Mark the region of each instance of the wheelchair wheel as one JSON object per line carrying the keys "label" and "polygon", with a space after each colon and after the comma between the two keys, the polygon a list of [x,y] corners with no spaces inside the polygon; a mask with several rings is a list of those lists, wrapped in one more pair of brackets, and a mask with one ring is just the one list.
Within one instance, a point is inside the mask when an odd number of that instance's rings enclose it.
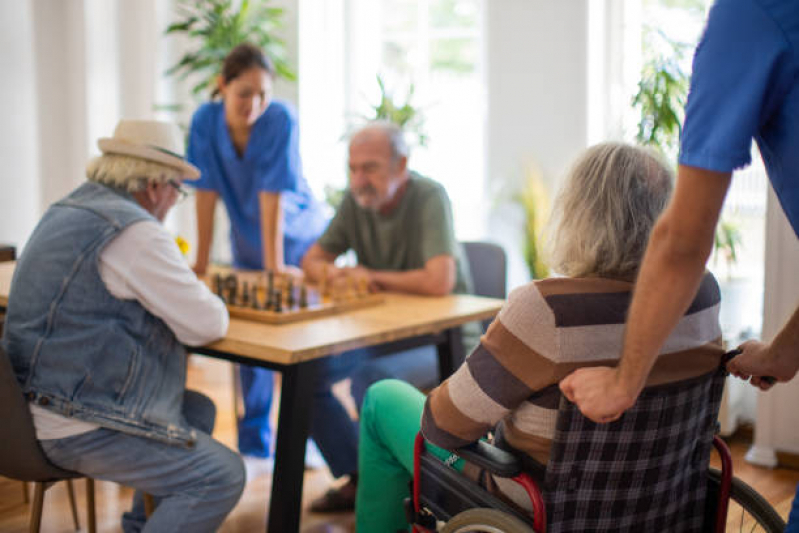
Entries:
{"label": "wheelchair wheel", "polygon": [[440,533],[534,533],[532,528],[521,520],[513,516],[498,510],[489,508],[475,508],[459,513],[446,523]]}
{"label": "wheelchair wheel", "polygon": [[[733,478],[730,494],[726,531],[744,531],[748,532],[761,531],[772,533],[782,533],[786,526],[782,518],[766,500],[746,483],[737,478]],[[708,495],[714,497],[718,494],[718,489],[720,482],[720,471],[714,468],[710,468],[708,474]]]}

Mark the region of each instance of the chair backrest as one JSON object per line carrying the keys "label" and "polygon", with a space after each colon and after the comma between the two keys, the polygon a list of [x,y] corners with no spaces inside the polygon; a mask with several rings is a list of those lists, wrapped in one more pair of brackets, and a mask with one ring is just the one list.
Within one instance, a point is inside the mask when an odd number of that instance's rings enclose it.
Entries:
{"label": "chair backrest", "polygon": [[726,372],[720,369],[706,375],[676,383],[646,388],[634,406],[618,420],[609,424],[597,424],[584,417],[575,405],[562,397],[546,475],[544,497],[547,507],[548,532],[561,532],[612,529],[616,531],[704,531],[706,483],[710,455]]}
{"label": "chair backrest", "polygon": [[504,299],[506,295],[506,255],[504,249],[497,244],[486,242],[461,242],[468,261],[474,284],[474,293],[477,295]]}
{"label": "chair backrest", "polygon": [[35,435],[35,431],[27,403],[24,398],[7,354],[0,348],[0,420],[0,475],[24,481],[49,481],[77,477],[77,474],[57,468],[49,462],[40,447]]}
{"label": "chair backrest", "polygon": [[[474,285],[474,295],[504,299],[506,295],[507,269],[507,261],[504,249],[497,244],[486,242],[461,242],[468,262]],[[485,320],[482,324],[484,332],[492,320]]]}

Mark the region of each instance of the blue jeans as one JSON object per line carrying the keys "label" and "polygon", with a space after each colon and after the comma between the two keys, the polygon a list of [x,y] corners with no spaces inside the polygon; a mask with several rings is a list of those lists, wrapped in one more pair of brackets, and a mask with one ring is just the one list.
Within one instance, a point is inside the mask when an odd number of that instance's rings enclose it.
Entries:
{"label": "blue jeans", "polygon": [[437,383],[438,373],[436,347],[425,346],[385,357],[376,357],[374,350],[367,348],[349,351],[336,356],[326,358],[320,362],[316,381],[314,386],[310,436],[316,442],[334,477],[351,474],[358,471],[358,423],[351,418],[345,408],[332,392],[332,385],[348,377],[352,378],[351,392],[356,405],[360,411],[366,390],[372,384],[382,379],[397,378],[405,380],[416,386],[429,386]]}
{"label": "blue jeans", "polygon": [[[40,441],[45,454],[57,466],[97,479],[116,482],[136,489],[132,510],[123,515],[122,527],[125,532],[212,532],[217,530],[239,499],[244,487],[244,468],[240,456],[210,437],[214,424],[215,408],[210,399],[196,392],[185,391],[183,411],[188,424],[199,430],[197,441],[192,448],[173,446],[156,441],[103,428],[66,438]],[[149,521],[145,519],[142,491],[153,495],[157,506]]]}
{"label": "blue jeans", "polygon": [[788,523],[784,533],[799,533],[799,485],[797,485],[796,495],[793,501],[792,508],[790,512]]}
{"label": "blue jeans", "polygon": [[272,434],[269,415],[272,403],[274,383],[273,371],[241,364],[239,369],[244,408],[244,415],[238,422],[238,446],[240,454],[266,458],[271,455],[271,444]]}

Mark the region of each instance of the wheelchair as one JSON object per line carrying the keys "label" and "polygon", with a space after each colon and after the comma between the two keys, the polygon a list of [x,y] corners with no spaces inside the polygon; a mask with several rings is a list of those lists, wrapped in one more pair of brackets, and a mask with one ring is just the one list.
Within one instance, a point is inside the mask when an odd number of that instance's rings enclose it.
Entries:
{"label": "wheelchair", "polygon": [[[726,372],[721,368],[707,376],[675,384],[646,388],[634,406],[621,419],[609,424],[596,424],[583,417],[575,405],[561,397],[549,462],[545,465],[531,463],[482,440],[452,452],[495,477],[510,478],[524,489],[530,501],[532,513],[526,512],[482,487],[425,451],[425,442],[420,432],[416,439],[411,497],[405,500],[406,513],[415,533],[444,532],[534,533],[580,531],[753,531],[782,532],[786,525],[777,512],[752,488],[733,476],[731,455],[727,446],[717,435],[717,415]],[[614,486],[607,475],[616,468],[638,470],[645,482],[623,487],[623,491],[603,490],[603,483]],[[712,447],[721,457],[721,470],[707,467]],[[630,509],[639,510],[637,517],[624,513]],[[649,516],[652,520],[642,521],[641,515]],[[658,505],[665,510],[658,514]]]}

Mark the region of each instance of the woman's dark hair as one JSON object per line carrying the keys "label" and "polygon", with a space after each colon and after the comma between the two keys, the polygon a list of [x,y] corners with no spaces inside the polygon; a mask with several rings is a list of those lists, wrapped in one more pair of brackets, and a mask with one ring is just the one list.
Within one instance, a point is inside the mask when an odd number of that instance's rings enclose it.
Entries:
{"label": "woman's dark hair", "polygon": [[[225,84],[236,78],[244,72],[254,67],[260,68],[264,70],[271,76],[275,75],[274,65],[259,47],[249,43],[242,43],[233,48],[223,61],[221,75]],[[219,95],[219,89],[215,88],[212,94],[212,99]]]}

